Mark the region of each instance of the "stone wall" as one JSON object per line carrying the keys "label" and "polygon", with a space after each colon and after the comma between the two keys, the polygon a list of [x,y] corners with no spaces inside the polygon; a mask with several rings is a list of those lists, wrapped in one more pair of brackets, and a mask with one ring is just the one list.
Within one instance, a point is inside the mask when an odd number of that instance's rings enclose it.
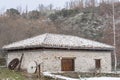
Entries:
{"label": "stone wall", "polygon": [[22,68],[25,69],[26,69],[28,65],[31,61],[35,61],[38,63],[36,64],[41,64],[41,71],[59,72],[61,72],[61,59],[65,57],[73,58],[74,56],[75,60],[75,71],[78,72],[78,71],[81,72],[91,72],[95,70],[95,59],[101,59],[101,72],[111,72],[111,52],[109,51],[82,51],[78,50],[80,51],[71,50],[73,51],[69,50],[48,50],[44,49],[44,50],[29,51],[15,52],[8,53],[7,64],[13,59],[16,58],[20,58],[23,52],[24,54],[24,55],[22,63]]}

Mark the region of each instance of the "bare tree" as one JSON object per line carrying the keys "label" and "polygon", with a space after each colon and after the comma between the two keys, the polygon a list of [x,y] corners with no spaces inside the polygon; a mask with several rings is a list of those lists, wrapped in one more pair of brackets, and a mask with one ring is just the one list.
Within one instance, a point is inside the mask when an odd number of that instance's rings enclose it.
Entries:
{"label": "bare tree", "polygon": [[51,4],[48,5],[48,10],[52,11],[51,10],[53,9],[53,5]]}
{"label": "bare tree", "polygon": [[41,12],[45,12],[44,11],[45,8],[43,4],[39,4],[38,6],[38,10]]}
{"label": "bare tree", "polygon": [[22,11],[22,7],[21,6],[17,6],[17,9],[20,13],[21,15]]}

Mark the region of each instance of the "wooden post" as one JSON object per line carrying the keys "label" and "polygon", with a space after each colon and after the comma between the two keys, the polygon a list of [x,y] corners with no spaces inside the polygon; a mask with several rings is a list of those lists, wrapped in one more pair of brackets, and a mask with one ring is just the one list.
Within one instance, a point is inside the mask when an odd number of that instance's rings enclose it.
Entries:
{"label": "wooden post", "polygon": [[41,69],[39,68],[41,68],[39,63],[38,68],[38,77],[41,78]]}
{"label": "wooden post", "polygon": [[112,5],[113,17],[113,35],[114,45],[113,43],[114,47],[114,52],[113,50],[114,56],[114,61],[115,61],[114,65],[114,69],[115,73],[117,73],[117,69],[116,71],[117,65],[117,61],[116,48],[116,31],[115,18],[115,12],[114,8],[115,10],[114,5],[114,0],[113,0]]}
{"label": "wooden post", "polygon": [[22,52],[22,55],[20,59],[19,66],[18,64],[18,69],[16,70],[20,71],[21,69],[21,65],[24,54]]}

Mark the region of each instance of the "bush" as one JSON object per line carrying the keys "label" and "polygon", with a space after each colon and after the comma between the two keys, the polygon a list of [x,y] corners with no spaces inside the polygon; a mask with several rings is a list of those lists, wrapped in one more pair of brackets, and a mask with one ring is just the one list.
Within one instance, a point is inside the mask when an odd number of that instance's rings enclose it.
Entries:
{"label": "bush", "polygon": [[52,21],[54,21],[59,17],[55,14],[50,14],[49,17]]}
{"label": "bush", "polygon": [[32,10],[34,11],[30,11],[28,14],[29,18],[32,19],[38,19],[40,16],[40,12],[36,10]]}
{"label": "bush", "polygon": [[54,21],[60,17],[64,17],[62,18],[73,16],[77,14],[78,12],[79,14],[79,10],[76,9],[72,10],[74,9],[66,10],[68,9],[63,9],[61,10],[49,15],[49,18],[53,21]]}
{"label": "bush", "polygon": [[65,17],[69,17],[69,16],[77,14],[79,11],[77,9],[71,10],[73,9],[69,10],[63,9],[60,11],[61,16]]}
{"label": "bush", "polygon": [[0,66],[5,66],[6,64],[6,59],[4,58],[0,58]]}

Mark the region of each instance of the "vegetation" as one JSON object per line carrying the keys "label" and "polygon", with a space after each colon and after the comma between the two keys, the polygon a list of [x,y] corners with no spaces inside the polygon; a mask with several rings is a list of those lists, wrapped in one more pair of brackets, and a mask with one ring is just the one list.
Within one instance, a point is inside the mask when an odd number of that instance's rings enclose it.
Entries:
{"label": "vegetation", "polygon": [[4,58],[0,58],[0,66],[5,66],[6,64],[6,59]]}
{"label": "vegetation", "polygon": [[28,15],[30,19],[38,19],[40,16],[40,12],[36,10],[32,10],[34,11],[30,11]]}
{"label": "vegetation", "polygon": [[[80,0],[71,0],[71,1],[66,3],[66,7],[63,9],[53,9],[53,7],[51,4],[47,6],[40,4],[37,9],[32,11],[28,11],[26,7],[26,10],[24,11],[19,10],[21,9],[16,9],[10,8],[12,9],[7,9],[5,13],[1,14],[0,19],[0,47],[7,44],[24,39],[34,36],[44,33],[48,32],[52,33],[56,33],[73,35],[82,37],[90,39],[95,40],[112,45],[113,45],[113,41],[112,18],[112,0],[101,0],[98,4],[98,0],[84,0],[86,1]],[[120,63],[120,49],[119,51],[120,45],[119,43],[120,39],[120,35],[119,37],[120,31],[120,11],[120,4],[119,0],[116,0],[115,5],[115,10],[116,38],[117,55],[118,61],[118,66]]]}
{"label": "vegetation", "polygon": [[22,76],[20,72],[17,72],[9,70],[5,68],[0,68],[0,80],[26,80],[26,79],[23,75]]}
{"label": "vegetation", "polygon": [[9,9],[7,9],[6,12],[7,16],[12,17],[16,17],[21,14],[20,13],[18,10],[17,10],[13,8]]}
{"label": "vegetation", "polygon": [[[30,74],[26,74],[23,72],[17,72],[13,70],[10,70],[6,68],[0,68],[0,80],[38,80],[38,77],[34,75]],[[40,80],[55,80],[53,78],[49,77],[47,77],[41,76]],[[28,76],[26,75],[32,75],[30,76],[26,77]],[[32,78],[32,76],[33,76],[33,77]]]}

